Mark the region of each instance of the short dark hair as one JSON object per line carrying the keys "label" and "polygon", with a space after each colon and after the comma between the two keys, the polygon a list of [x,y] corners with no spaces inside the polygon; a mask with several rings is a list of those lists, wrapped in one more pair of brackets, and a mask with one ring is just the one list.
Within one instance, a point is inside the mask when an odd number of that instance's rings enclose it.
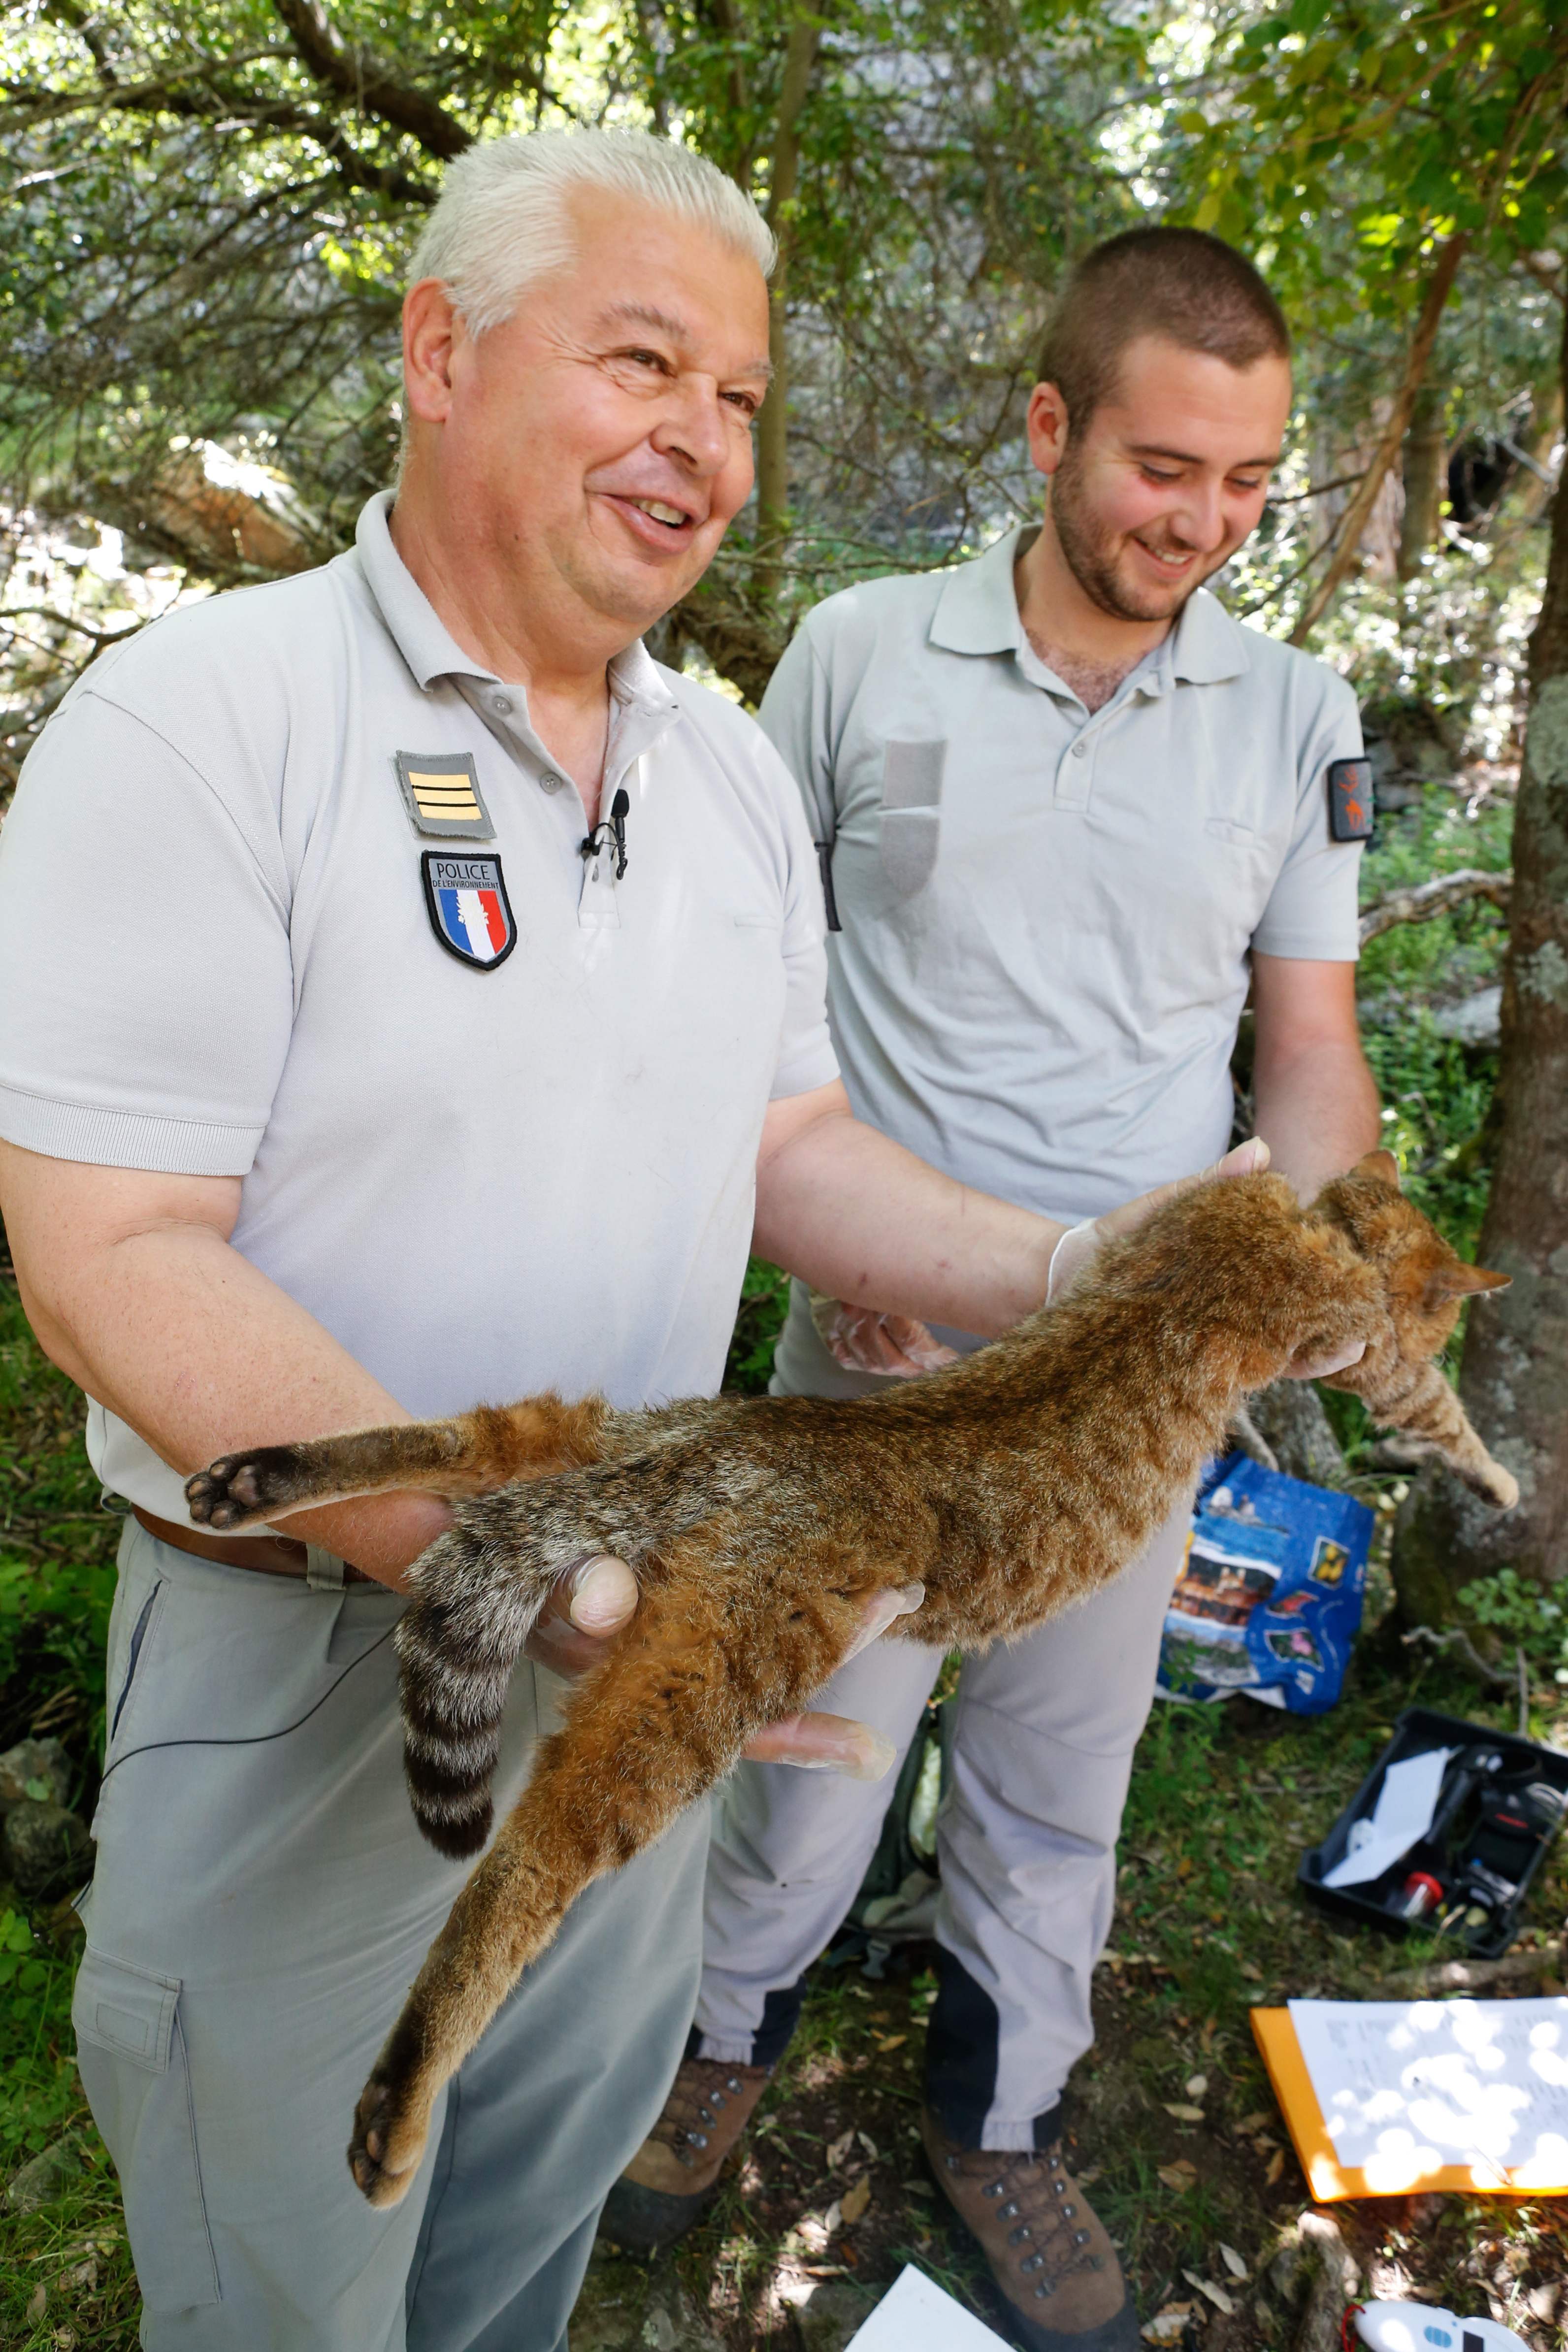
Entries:
{"label": "short dark hair", "polygon": [[1037,381],[1055,383],[1067,405],[1070,425],[1081,431],[1114,387],[1123,350],[1136,337],[1163,334],[1184,349],[1215,356],[1240,371],[1270,355],[1289,360],[1292,341],[1283,311],[1255,267],[1235,249],[1207,231],[1153,226],[1125,232],[1098,246],[1075,268],[1050,319],[1041,348]]}

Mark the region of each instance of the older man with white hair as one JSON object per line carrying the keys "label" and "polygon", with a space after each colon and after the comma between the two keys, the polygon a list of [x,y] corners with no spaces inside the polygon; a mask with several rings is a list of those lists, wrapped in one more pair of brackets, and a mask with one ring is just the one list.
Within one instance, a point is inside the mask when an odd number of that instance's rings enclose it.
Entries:
{"label": "older man with white hair", "polygon": [[[549,134],[479,146],[455,165],[421,248],[405,312],[407,455],[398,489],[364,508],[353,550],[319,572],[187,609],[100,658],[67,698],[29,761],[0,856],[0,1186],[26,1307],[45,1347],[89,1394],[89,1447],[106,1486],[130,1504],[110,1642],[108,1741],[75,2016],[83,2083],[120,2173],[151,2352],[553,2352],[564,2337],[604,2193],[652,2122],[681,2051],[697,1988],[705,1822],[699,1814],[584,1898],[452,2084],[416,2190],[391,2211],[363,2202],[342,2158],[353,2099],[462,1874],[419,1843],[403,1794],[393,1645],[404,1573],[447,1521],[443,1505],[412,1494],[319,1507],[275,1535],[218,1539],[189,1521],[182,1478],[228,1447],[452,1410],[552,1385],[629,1404],[718,1387],[749,1240],[823,1291],[984,1333],[1038,1301],[1060,1226],[963,1189],[851,1118],[827,1038],[817,865],[792,781],[759,730],[730,704],[656,667],[637,640],[707,566],[752,485],[751,424],[766,390],[768,232],[745,197],[697,156],[644,135]],[[588,1561],[562,1601],[553,1650],[516,1676],[498,1783],[515,1795],[568,1668],[636,1605],[626,1568]],[[876,1771],[879,1743],[859,1726],[809,1717],[768,1734],[770,1754]]]}

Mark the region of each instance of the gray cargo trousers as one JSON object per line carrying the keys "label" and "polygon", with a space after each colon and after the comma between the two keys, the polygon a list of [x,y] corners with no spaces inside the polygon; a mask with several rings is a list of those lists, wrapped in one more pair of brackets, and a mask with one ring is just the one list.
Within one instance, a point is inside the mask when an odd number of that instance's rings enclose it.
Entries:
{"label": "gray cargo trousers", "polygon": [[[404,1794],[392,1633],[404,1603],[378,1586],[320,1584],[199,1561],[126,1524],[109,1648],[109,1736],[93,1885],[80,1906],[88,1939],[73,2007],[84,2088],[119,2172],[143,2307],[142,2345],[155,2352],[561,2352],[605,2192],[654,2120],[684,2044],[697,1982],[706,1813],[698,1809],[632,1864],[588,1889],[447,2091],[419,2179],[397,2209],[374,2210],[353,2188],[344,2158],[353,2105],[404,1996],[467,1873],[423,1844]],[[500,1804],[516,1797],[562,1685],[524,1663],[514,1678],[497,1783]]]}
{"label": "gray cargo trousers", "polygon": [[[1112,1922],[1116,1845],[1135,1746],[1152,1703],[1163,1620],[1191,1518],[1186,1499],[1142,1556],[1104,1590],[1024,1640],[965,1660],[959,1685],[952,1786],[938,1818],[940,1989],[927,2039],[927,2097],[948,2132],[967,2145],[1000,2151],[1049,2145],[1068,2072],[1092,2042],[1090,1977]],[[893,1777],[871,1786],[832,1776],[742,1762],[716,1796],[707,1882],[704,1961],[692,2053],[728,2063],[773,2063],[786,2045],[799,2011],[798,1980],[847,1913],[879,1835]],[[906,1753],[943,1659],[941,1651],[884,1639],[850,1662],[812,1704],[872,1723]]]}

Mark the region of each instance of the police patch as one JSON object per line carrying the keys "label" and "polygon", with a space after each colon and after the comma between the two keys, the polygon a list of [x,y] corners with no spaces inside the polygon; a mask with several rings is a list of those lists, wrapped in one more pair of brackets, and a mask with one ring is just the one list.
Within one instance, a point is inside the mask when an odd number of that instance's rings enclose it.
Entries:
{"label": "police patch", "polygon": [[516,944],[516,926],[507,896],[500,857],[489,855],[462,855],[430,851],[423,854],[421,866],[425,894],[432,928],[442,945],[462,961],[481,970],[492,969],[505,961]]}
{"label": "police patch", "polygon": [[1372,763],[1366,757],[1331,761],[1327,772],[1331,835],[1335,842],[1346,843],[1369,839],[1373,832],[1374,801]]}

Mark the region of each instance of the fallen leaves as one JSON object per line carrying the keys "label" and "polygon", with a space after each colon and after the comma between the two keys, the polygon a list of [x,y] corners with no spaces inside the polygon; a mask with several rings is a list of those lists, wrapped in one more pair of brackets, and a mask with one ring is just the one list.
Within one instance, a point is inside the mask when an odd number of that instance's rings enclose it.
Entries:
{"label": "fallen leaves", "polygon": [[1226,2270],[1232,2277],[1243,2281],[1249,2275],[1247,2263],[1234,2248],[1222,2242],[1218,2245],[1217,2250]]}
{"label": "fallen leaves", "polygon": [[857,2137],[856,2129],[852,2126],[841,2134],[826,2149],[826,2159],[830,2168],[837,2168],[844,2162],[854,2144]]}
{"label": "fallen leaves", "polygon": [[1283,2149],[1277,2149],[1266,2171],[1264,2178],[1266,2186],[1270,2187],[1277,2185],[1282,2174],[1285,2161]]}
{"label": "fallen leaves", "polygon": [[1184,2269],[1182,2276],[1200,2294],[1226,2315],[1233,2315],[1237,2307],[1234,2297],[1224,2288],[1188,2269]]}
{"label": "fallen leaves", "polygon": [[1169,2165],[1158,2167],[1158,2177],[1165,2186],[1179,2193],[1184,2193],[1195,2186],[1198,2178],[1195,2166],[1184,2158],[1177,2158]]}
{"label": "fallen leaves", "polygon": [[1208,2079],[1206,2075],[1198,2072],[1186,2080],[1184,2086],[1187,2096],[1194,2100],[1202,2100],[1208,2089]]}
{"label": "fallen leaves", "polygon": [[849,2227],[858,2222],[864,2215],[870,2202],[870,2182],[868,2175],[862,2175],[846,2192],[841,2201],[841,2219],[844,2226]]}
{"label": "fallen leaves", "polygon": [[1188,2104],[1163,2102],[1164,2111],[1179,2121],[1199,2124],[1205,2120],[1205,2113],[1202,2107]]}
{"label": "fallen leaves", "polygon": [[907,2042],[908,2036],[902,2032],[889,2036],[879,2036],[876,2038],[876,2045],[879,2051],[885,2054],[898,2049]]}
{"label": "fallen leaves", "polygon": [[1196,2308],[1194,2304],[1190,2301],[1167,2303],[1140,2332],[1143,2339],[1153,2344],[1171,2343],[1184,2335]]}

